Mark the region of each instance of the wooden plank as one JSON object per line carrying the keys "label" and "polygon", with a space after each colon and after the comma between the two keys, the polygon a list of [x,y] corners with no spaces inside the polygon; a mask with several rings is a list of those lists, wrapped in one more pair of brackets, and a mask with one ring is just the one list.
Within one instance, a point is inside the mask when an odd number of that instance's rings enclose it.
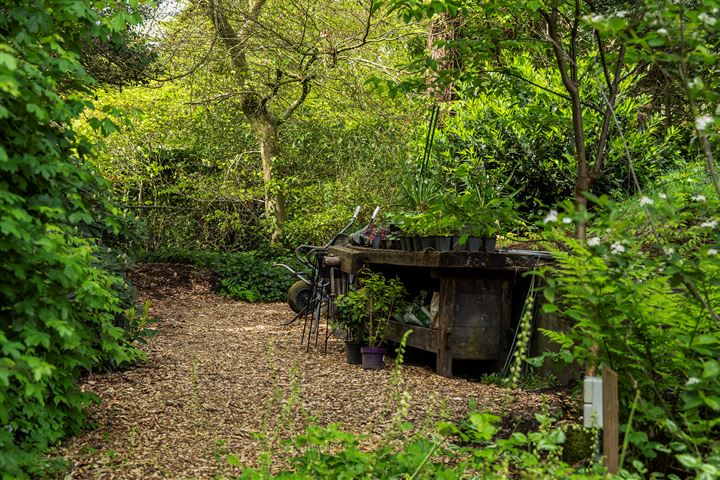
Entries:
{"label": "wooden plank", "polygon": [[617,374],[607,366],[603,366],[603,379],[602,386],[603,390],[602,394],[603,412],[603,453],[605,457],[605,464],[608,472],[615,474],[619,471],[619,408],[618,385]]}
{"label": "wooden plank", "polygon": [[438,266],[440,252],[434,251],[417,252],[409,251],[379,249],[351,246],[353,247],[330,247],[329,253],[342,259],[344,264],[346,260],[350,262],[353,255],[356,262],[360,259],[364,262],[378,264],[386,264],[404,266],[431,268]]}
{"label": "wooden plank", "polygon": [[342,270],[353,274],[363,264],[381,264],[428,268],[467,269],[527,271],[548,263],[552,260],[543,251],[536,254],[524,252],[498,252],[494,253],[478,252],[441,252],[430,250],[420,252],[412,251],[390,250],[351,246],[330,247],[329,254],[341,258]]}
{"label": "wooden plank", "polygon": [[438,345],[436,365],[436,372],[441,375],[448,377],[452,377],[452,340],[454,316],[455,290],[456,280],[452,278],[441,278],[440,295],[440,302],[438,316]]}
{"label": "wooden plank", "polygon": [[340,259],[340,270],[345,273],[353,274],[357,273],[359,266],[358,264],[361,257],[361,252],[359,252],[347,247],[330,247],[328,251],[329,255]]}
{"label": "wooden plank", "polygon": [[500,348],[502,353],[500,357],[506,357],[510,349],[513,332],[512,318],[513,296],[513,289],[514,283],[509,278],[505,278],[502,283],[501,330],[501,343]]}
{"label": "wooden plank", "polygon": [[388,325],[387,332],[387,339],[399,343],[405,333],[408,329],[412,329],[413,333],[408,338],[407,345],[416,348],[431,352],[436,353],[438,349],[438,330],[414,325],[410,325],[391,320]]}
{"label": "wooden plank", "polygon": [[500,358],[501,332],[499,328],[495,327],[471,327],[454,325],[451,338],[452,345],[450,347],[453,359],[482,360],[496,360]]}

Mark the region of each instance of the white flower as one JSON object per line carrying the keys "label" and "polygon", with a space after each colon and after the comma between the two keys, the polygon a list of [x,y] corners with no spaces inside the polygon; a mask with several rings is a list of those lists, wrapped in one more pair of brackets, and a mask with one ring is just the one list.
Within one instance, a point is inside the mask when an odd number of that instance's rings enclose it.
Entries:
{"label": "white flower", "polygon": [[667,199],[667,195],[664,193],[660,193],[659,195],[659,199],[660,198],[664,200]]}
{"label": "white flower", "polygon": [[558,218],[558,214],[557,210],[550,210],[550,211],[546,217],[544,218],[543,223],[546,224],[552,222],[557,222]]}
{"label": "white flower", "polygon": [[667,29],[663,28],[661,28],[657,30],[657,33],[661,35],[667,35],[668,32]]}
{"label": "white flower", "polygon": [[704,87],[704,83],[702,79],[701,78],[696,76],[689,82],[688,83],[688,87],[692,89],[701,89]]}
{"label": "white flower", "polygon": [[597,14],[593,15],[592,14],[591,21],[594,22],[600,22],[604,20],[604,19],[603,15]]}
{"label": "white flower", "polygon": [[718,250],[713,248],[709,249],[708,248],[707,255],[710,256],[714,256],[718,254]]}
{"label": "white flower", "polygon": [[703,195],[694,195],[696,196],[692,196],[691,199],[698,202],[704,202],[706,201],[706,197]]}
{"label": "white flower", "polygon": [[709,15],[705,12],[703,12],[698,16],[698,20],[699,20],[708,25],[713,26],[716,24],[716,18]]}
{"label": "white flower", "polygon": [[712,116],[706,115],[705,116],[699,117],[695,119],[696,128],[700,131],[704,131],[709,125],[713,123],[714,120]]}
{"label": "white flower", "polygon": [[715,220],[710,220],[712,221],[707,221],[702,223],[700,226],[704,228],[715,228],[718,224],[719,223]]}
{"label": "white flower", "polygon": [[651,205],[655,202],[652,199],[646,196],[642,196],[640,200],[640,205],[643,206],[647,205]]}
{"label": "white flower", "polygon": [[667,248],[663,250],[667,256],[671,256],[675,251],[674,248],[670,247]]}
{"label": "white flower", "polygon": [[699,379],[696,377],[691,377],[687,379],[686,385],[692,385],[700,383],[700,379]]}
{"label": "white flower", "polygon": [[569,217],[565,217],[562,219],[562,223],[564,224],[568,224],[572,223],[572,219]]}
{"label": "white flower", "polygon": [[587,245],[591,247],[595,247],[599,245],[600,243],[600,238],[598,237],[592,237],[588,239],[587,240]]}
{"label": "white flower", "polygon": [[619,242],[616,242],[611,245],[611,253],[616,254],[622,253],[626,251],[625,247]]}
{"label": "white flower", "polygon": [[627,14],[627,11],[621,10],[622,11],[615,12],[615,16],[620,18],[624,18]]}

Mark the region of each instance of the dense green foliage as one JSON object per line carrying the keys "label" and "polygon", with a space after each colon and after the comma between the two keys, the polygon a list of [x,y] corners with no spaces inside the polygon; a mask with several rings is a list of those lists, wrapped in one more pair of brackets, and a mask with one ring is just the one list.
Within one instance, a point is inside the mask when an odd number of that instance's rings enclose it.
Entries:
{"label": "dense green foliage", "polygon": [[[717,434],[717,419],[720,412],[720,365],[717,354],[720,343],[720,292],[718,252],[720,248],[718,229],[720,202],[708,181],[695,169],[693,175],[674,175],[658,186],[656,191],[641,197],[633,214],[627,205],[618,208],[604,200],[599,200],[605,215],[591,219],[597,233],[584,244],[565,240],[571,250],[558,254],[559,268],[546,271],[548,312],[558,312],[574,321],[573,330],[564,333],[551,331],[544,332],[563,347],[554,355],[557,360],[607,364],[619,373],[621,402],[629,456],[635,459],[631,467],[638,472],[685,470],[702,478],[713,478],[720,474],[720,438]],[[561,215],[557,220],[570,219],[572,225],[578,218],[571,212],[567,216]]]}
{"label": "dense green foliage", "polygon": [[[133,112],[133,123],[105,140],[106,146],[98,162],[103,174],[112,181],[116,198],[138,220],[133,227],[139,235],[130,247],[136,251],[170,248],[185,250],[235,251],[261,248],[266,245],[269,231],[263,211],[263,186],[257,173],[261,168],[258,153],[252,144],[252,133],[246,124],[237,122],[226,105],[190,106],[192,90],[182,85],[166,84],[151,90],[137,88],[104,93],[100,100],[101,104]],[[283,141],[283,156],[276,161],[277,187],[284,189],[288,216],[283,240],[289,247],[305,243],[324,244],[351,216],[355,205],[363,205],[365,213],[378,204],[388,209],[395,200],[396,187],[391,181],[393,174],[406,159],[407,119],[384,101],[378,100],[371,109],[391,108],[389,119],[375,119],[364,108],[352,113],[362,118],[333,119],[321,113],[330,106],[320,104],[315,111],[302,110],[296,114],[296,122],[287,126]]]}
{"label": "dense green foliage", "polygon": [[279,263],[284,263],[299,269],[298,262],[286,252],[279,250],[251,251],[231,253],[186,251],[174,249],[159,249],[138,257],[139,261],[196,265],[207,268],[212,269],[215,275],[216,287],[219,293],[234,299],[252,302],[259,302],[286,301],[289,287],[297,280],[287,270],[273,266]]}
{"label": "dense green foliage", "polygon": [[84,42],[99,38],[109,42],[132,18],[129,14],[103,15],[115,7],[114,3],[81,0],[66,2],[4,1],[0,8],[0,128],[3,133],[0,155],[0,304],[0,425],[0,475],[4,478],[20,478],[37,462],[39,454],[49,445],[82,425],[84,407],[94,398],[76,387],[77,377],[96,367],[117,367],[143,358],[143,353],[132,348],[127,332],[115,324],[123,322],[120,292],[127,288],[123,280],[99,267],[97,236],[102,232],[116,232],[118,225],[108,211],[109,205],[103,191],[105,183],[85,161],[92,145],[70,128],[70,124],[89,104],[83,98],[93,81],[79,63],[78,56]]}
{"label": "dense green foliage", "polygon": [[[715,164],[720,96],[718,0],[609,2],[414,0],[324,3],[257,2],[257,10],[240,1],[192,2],[148,30],[129,28],[152,13],[152,7],[133,0],[3,0],[0,7],[0,283],[0,476],[10,478],[35,474],[42,450],[82,425],[82,409],[93,399],[76,388],[77,379],[92,369],[120,368],[144,356],[132,344],[143,333],[145,319],[131,308],[134,293],[122,278],[122,250],[146,261],[194,263],[214,270],[219,293],[246,301],[283,301],[294,278],[272,264],[289,259],[287,253],[268,248],[271,238],[288,247],[306,243],[323,244],[350,218],[354,205],[381,206],[387,220],[413,235],[527,234],[536,218],[540,237],[557,249],[558,267],[544,272],[549,311],[573,320],[569,332],[546,332],[560,347],[556,361],[612,366],[620,374],[624,477],[720,477],[719,415],[720,411],[720,217],[720,188]],[[589,461],[587,470],[571,468],[559,459],[564,433],[542,417],[539,431],[500,437],[496,417],[475,412],[462,426],[443,425],[432,435],[362,451],[358,438],[333,428],[313,428],[292,444],[293,469],[281,477],[477,477],[597,478],[601,467]],[[371,279],[339,303],[356,320],[368,313],[363,294],[385,301],[375,306],[380,317],[388,316],[398,286]],[[426,136],[428,111],[441,111],[435,136]],[[246,478],[269,478],[269,471],[246,471]]]}
{"label": "dense green foliage", "polygon": [[[541,425],[539,430],[526,434],[517,431],[507,438],[493,441],[499,432],[499,417],[487,413],[473,412],[460,424],[442,423],[437,426],[437,432],[428,437],[420,435],[402,440],[397,444],[386,442],[369,451],[360,447],[360,438],[352,434],[340,431],[335,424],[324,428],[311,426],[306,433],[295,438],[289,446],[292,469],[273,475],[266,470],[246,469],[239,478],[248,480],[274,478],[285,479],[329,478],[348,479],[402,478],[415,479],[459,479],[463,478],[504,479],[519,475],[536,479],[604,479],[603,468],[599,463],[580,468],[568,465],[561,457],[566,436],[562,428],[553,424],[553,419],[538,415]],[[413,427],[406,423],[398,428],[406,430]]]}

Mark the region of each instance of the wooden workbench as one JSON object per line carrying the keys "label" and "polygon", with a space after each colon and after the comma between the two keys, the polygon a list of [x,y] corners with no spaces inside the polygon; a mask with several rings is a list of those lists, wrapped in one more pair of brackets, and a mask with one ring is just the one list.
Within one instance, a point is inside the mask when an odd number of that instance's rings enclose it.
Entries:
{"label": "wooden workbench", "polygon": [[515,327],[519,319],[529,286],[529,279],[522,274],[553,261],[547,252],[511,251],[490,253],[480,252],[440,252],[431,250],[420,252],[345,246],[329,248],[329,256],[338,258],[342,278],[340,283],[346,286],[355,282],[357,273],[364,267],[381,271],[387,275],[397,275],[404,283],[412,285],[427,285],[429,289],[439,292],[439,309],[436,328],[418,327],[391,321],[388,330],[388,340],[398,342],[410,327],[413,331],[408,340],[408,346],[437,353],[436,370],[441,375],[452,376],[452,359],[490,360],[502,365],[509,351]]}

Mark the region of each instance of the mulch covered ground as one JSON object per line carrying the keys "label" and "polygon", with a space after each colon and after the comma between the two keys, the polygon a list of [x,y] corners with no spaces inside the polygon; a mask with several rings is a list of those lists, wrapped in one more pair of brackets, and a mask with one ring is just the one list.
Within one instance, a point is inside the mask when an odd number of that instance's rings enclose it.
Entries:
{"label": "mulch covered ground", "polygon": [[[130,370],[109,374],[94,374],[82,381],[85,389],[96,393],[103,401],[91,409],[90,418],[96,428],[66,441],[57,452],[70,463],[66,478],[211,478],[236,474],[240,470],[227,464],[227,455],[233,453],[243,464],[258,466],[262,452],[274,451],[277,465],[285,459],[278,449],[282,440],[302,431],[310,422],[339,424],[347,431],[370,434],[364,442],[371,444],[384,434],[396,410],[397,377],[393,380],[392,368],[372,372],[345,363],[343,342],[332,337],[326,355],[317,349],[308,353],[300,343],[302,321],[287,327],[280,325],[292,315],[286,304],[250,304],[227,299],[212,293],[209,272],[187,266],[143,265],[131,275],[144,300],[150,298],[159,333],[145,347],[149,361]],[[429,428],[436,419],[460,419],[467,410],[468,401],[473,398],[480,408],[508,417],[506,425],[527,424],[537,411],[559,412],[563,400],[555,393],[508,391],[494,385],[457,378],[448,379],[434,374],[431,365],[411,362],[402,367],[402,389],[411,395],[408,419],[419,428]]]}

